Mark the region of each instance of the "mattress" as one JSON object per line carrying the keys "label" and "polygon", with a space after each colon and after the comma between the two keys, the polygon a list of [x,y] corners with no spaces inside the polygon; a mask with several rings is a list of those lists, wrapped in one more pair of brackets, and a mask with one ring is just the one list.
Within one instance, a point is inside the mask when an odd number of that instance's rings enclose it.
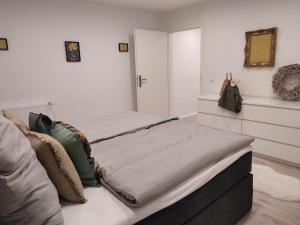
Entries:
{"label": "mattress", "polygon": [[87,118],[83,121],[71,121],[73,125],[83,132],[86,136],[89,142],[92,142],[98,139],[103,138],[110,137],[124,132],[129,131],[145,126],[149,124],[160,122],[163,118],[159,116],[152,115],[131,111],[127,111],[129,112],[124,112],[116,114],[104,116],[101,116],[93,118]]}
{"label": "mattress", "polygon": [[112,194],[108,190],[103,187],[97,188],[86,188],[84,191],[85,195],[88,199],[87,203],[80,205],[73,204],[62,201],[62,211],[66,225],[81,225],[85,224],[106,225],[131,225],[151,215],[156,212],[169,206],[182,199],[201,187],[214,178],[214,177],[227,168],[241,157],[252,150],[252,146],[248,146],[216,163],[201,171],[183,183],[162,195],[142,208],[135,208],[135,209],[127,207]]}
{"label": "mattress", "polygon": [[234,225],[252,208],[253,196],[253,181],[251,172],[252,158],[252,152],[248,152],[224,170],[203,186],[179,201],[161,210],[134,224],[135,225],[184,225]]}

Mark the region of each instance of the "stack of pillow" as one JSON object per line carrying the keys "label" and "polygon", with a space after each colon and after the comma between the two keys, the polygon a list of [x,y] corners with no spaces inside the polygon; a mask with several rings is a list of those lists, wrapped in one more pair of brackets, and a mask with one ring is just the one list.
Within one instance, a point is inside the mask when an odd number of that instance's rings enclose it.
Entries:
{"label": "stack of pillow", "polygon": [[56,188],[59,196],[69,201],[76,203],[82,203],[86,202],[83,192],[83,186],[94,187],[100,186],[97,178],[98,168],[95,164],[93,157],[91,155],[91,149],[87,138],[78,130],[70,125],[63,122],[52,121],[47,115],[30,113],[29,118],[29,127],[9,113],[3,112],[4,117],[12,121],[27,138],[35,152],[38,159],[45,169],[50,179]]}

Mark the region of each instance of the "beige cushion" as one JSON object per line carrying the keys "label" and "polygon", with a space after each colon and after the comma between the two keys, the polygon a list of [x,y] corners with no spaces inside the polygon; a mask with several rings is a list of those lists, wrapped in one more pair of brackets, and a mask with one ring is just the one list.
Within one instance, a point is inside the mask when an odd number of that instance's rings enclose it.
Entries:
{"label": "beige cushion", "polygon": [[13,123],[24,133],[25,133],[30,130],[28,126],[21,120],[16,117],[11,113],[8,112],[4,110],[3,112],[3,116],[9,120]]}
{"label": "beige cushion", "polygon": [[26,137],[28,138],[31,143],[32,147],[36,152],[37,157],[46,170],[49,177],[55,186],[57,190],[59,195],[63,198],[69,201],[78,203],[82,203],[86,202],[83,193],[83,187],[78,174],[72,162],[63,146],[55,139],[48,135],[30,131],[26,133]]}

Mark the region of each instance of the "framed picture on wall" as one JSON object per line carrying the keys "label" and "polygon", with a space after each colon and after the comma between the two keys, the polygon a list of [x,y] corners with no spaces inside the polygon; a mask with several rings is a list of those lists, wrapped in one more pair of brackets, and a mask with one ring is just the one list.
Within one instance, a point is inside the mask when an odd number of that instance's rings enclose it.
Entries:
{"label": "framed picture on wall", "polygon": [[275,65],[276,52],[277,34],[277,28],[273,28],[246,32],[246,37],[245,56],[244,67],[274,67]]}
{"label": "framed picture on wall", "polygon": [[6,38],[0,38],[0,50],[5,50],[3,51],[8,50],[8,43]]}
{"label": "framed picture on wall", "polygon": [[119,52],[128,52],[128,43],[119,43]]}
{"label": "framed picture on wall", "polygon": [[65,41],[65,46],[66,56],[67,62],[80,62],[81,60],[80,51],[80,47],[79,42],[71,41]]}

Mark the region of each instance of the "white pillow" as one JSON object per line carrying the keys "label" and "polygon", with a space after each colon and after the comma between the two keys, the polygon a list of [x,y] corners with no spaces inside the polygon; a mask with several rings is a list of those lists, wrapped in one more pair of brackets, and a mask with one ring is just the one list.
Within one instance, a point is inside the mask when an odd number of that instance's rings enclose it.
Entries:
{"label": "white pillow", "polygon": [[1,225],[39,225],[43,224],[60,225],[64,224],[59,203],[58,195],[54,186],[49,179],[46,172],[37,159],[35,153],[27,139],[15,125],[1,115],[0,116],[0,210],[0,220]]}

